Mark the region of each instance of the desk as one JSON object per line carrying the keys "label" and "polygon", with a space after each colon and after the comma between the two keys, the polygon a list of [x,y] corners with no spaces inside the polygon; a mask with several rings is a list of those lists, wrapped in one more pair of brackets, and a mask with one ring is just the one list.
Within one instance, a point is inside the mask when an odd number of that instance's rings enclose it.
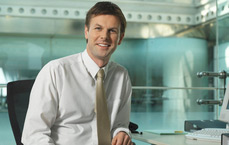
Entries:
{"label": "desk", "polygon": [[185,135],[159,135],[151,133],[145,132],[142,133],[144,134],[132,134],[132,138],[136,140],[142,141],[150,144],[161,145],[219,145],[222,143],[204,141],[194,140],[186,139]]}

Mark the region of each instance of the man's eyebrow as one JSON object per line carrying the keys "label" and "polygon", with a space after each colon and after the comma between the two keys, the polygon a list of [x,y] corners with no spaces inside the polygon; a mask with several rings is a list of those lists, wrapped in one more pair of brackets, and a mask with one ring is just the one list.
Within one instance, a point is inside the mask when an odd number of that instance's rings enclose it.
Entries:
{"label": "man's eyebrow", "polygon": [[108,29],[117,29],[118,31],[118,28],[116,27],[112,27]]}
{"label": "man's eyebrow", "polygon": [[[110,28],[108,29],[117,29],[118,31],[118,27],[112,27]],[[97,26],[101,27],[103,26],[97,23],[94,25]]]}
{"label": "man's eyebrow", "polygon": [[102,27],[100,24],[95,24],[95,26],[99,26]]}

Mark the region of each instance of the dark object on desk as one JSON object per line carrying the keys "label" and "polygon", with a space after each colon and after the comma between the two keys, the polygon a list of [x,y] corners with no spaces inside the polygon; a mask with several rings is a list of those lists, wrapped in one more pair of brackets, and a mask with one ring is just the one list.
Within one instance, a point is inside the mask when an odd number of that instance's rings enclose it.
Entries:
{"label": "dark object on desk", "polygon": [[138,132],[137,129],[138,129],[138,125],[132,122],[131,123],[130,121],[129,128],[132,134],[133,133],[137,133],[142,134],[142,132]]}
{"label": "dark object on desk", "polygon": [[191,132],[196,130],[200,130],[204,128],[226,128],[226,123],[218,120],[186,120],[184,123],[184,130],[188,132]]}
{"label": "dark object on desk", "polygon": [[229,141],[229,133],[223,133],[221,136],[221,145],[228,145]]}
{"label": "dark object on desk", "polygon": [[132,122],[129,123],[129,128],[131,132],[132,133],[136,133],[137,128],[138,130],[138,125]]}
{"label": "dark object on desk", "polygon": [[17,145],[23,145],[21,142],[21,137],[24,124],[24,122],[28,106],[29,98],[30,94],[34,81],[35,80],[19,80],[21,81],[16,81],[8,83],[7,86],[7,97],[8,109],[9,117],[15,140]]}

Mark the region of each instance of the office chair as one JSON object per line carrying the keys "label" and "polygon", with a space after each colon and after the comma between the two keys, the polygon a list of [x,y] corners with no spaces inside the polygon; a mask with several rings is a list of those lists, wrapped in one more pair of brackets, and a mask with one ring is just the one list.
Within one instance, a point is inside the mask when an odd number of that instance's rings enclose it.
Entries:
{"label": "office chair", "polygon": [[28,106],[30,93],[34,82],[34,80],[22,80],[18,81],[10,82],[7,84],[7,96],[8,110],[10,122],[13,132],[15,140],[17,145],[24,145],[21,143],[22,129],[23,131],[24,122]]}

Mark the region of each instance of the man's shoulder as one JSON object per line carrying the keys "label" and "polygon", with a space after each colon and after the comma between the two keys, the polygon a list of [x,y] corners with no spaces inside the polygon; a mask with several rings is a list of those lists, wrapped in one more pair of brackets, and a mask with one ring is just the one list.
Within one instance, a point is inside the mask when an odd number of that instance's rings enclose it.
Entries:
{"label": "man's shoulder", "polygon": [[51,60],[48,64],[47,62],[46,67],[50,67],[54,69],[56,68],[65,67],[71,67],[72,65],[77,66],[77,64],[81,62],[80,59],[81,61],[81,53],[76,53],[78,54],[75,54],[67,56],[53,60]]}
{"label": "man's shoulder", "polygon": [[52,64],[61,65],[71,65],[77,63],[79,63],[81,59],[80,60],[81,56],[80,54],[82,53],[79,53],[71,55],[56,59],[51,61]]}
{"label": "man's shoulder", "polygon": [[127,69],[123,66],[115,62],[111,61],[110,63],[109,61],[109,69],[115,71],[127,72]]}

